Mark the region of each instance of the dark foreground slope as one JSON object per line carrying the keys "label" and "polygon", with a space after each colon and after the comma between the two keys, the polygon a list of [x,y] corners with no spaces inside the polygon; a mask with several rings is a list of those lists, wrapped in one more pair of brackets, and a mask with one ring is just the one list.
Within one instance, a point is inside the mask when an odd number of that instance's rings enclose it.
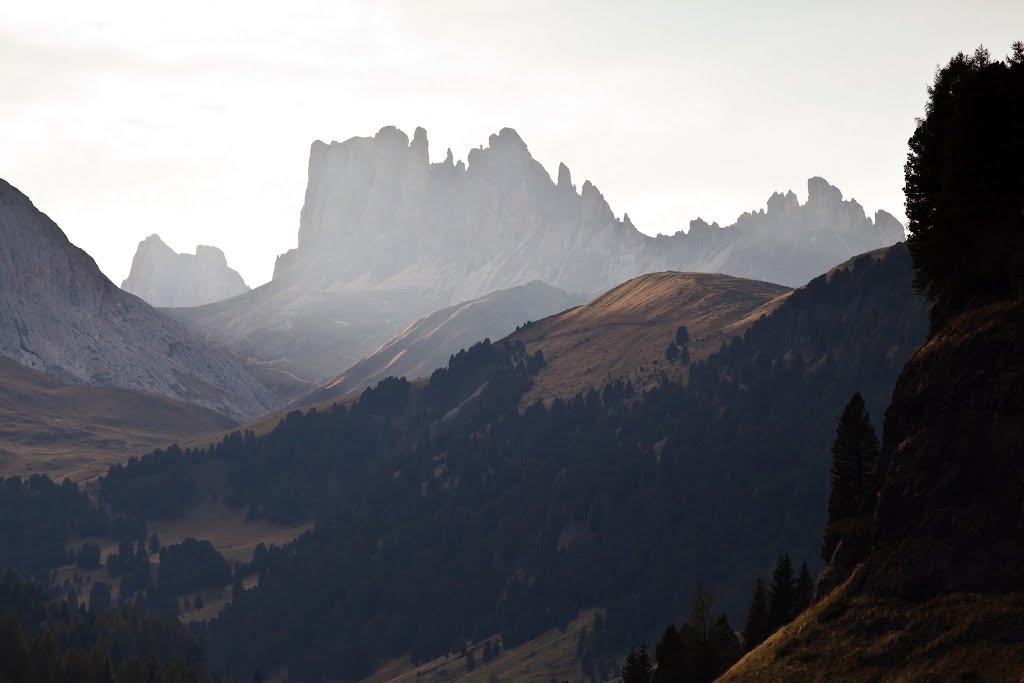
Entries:
{"label": "dark foreground slope", "polygon": [[145,459],[129,468],[113,468],[102,487],[104,498],[116,509],[132,513],[175,490],[194,496],[194,488],[172,485],[193,476],[193,468],[215,461],[226,474],[222,499],[279,522],[316,517],[316,528],[291,544],[261,556],[257,588],[237,592],[230,606],[206,629],[217,666],[237,677],[288,667],[289,677],[304,680],[363,677],[387,659],[409,654],[418,663],[461,648],[466,641],[500,634],[506,649],[568,622],[585,608],[602,607],[608,612],[580,652],[604,663],[681,613],[697,579],[705,583],[736,622],[755,576],[764,574],[782,549],[809,559],[817,554],[827,491],[828,451],[834,419],[852,392],[859,389],[879,414],[901,367],[926,334],[924,305],[911,289],[909,257],[902,246],[880,255],[862,257],[796,291],[744,334],[689,369],[689,385],[668,382],[642,394],[619,380],[571,399],[518,406],[541,369],[538,356],[517,341],[473,346],[419,388],[397,379],[383,382],[351,406],[291,415],[267,436],[238,435],[178,459]]}
{"label": "dark foreground slope", "polygon": [[723,681],[827,680],[835,671],[843,671],[846,681],[871,681],[883,676],[900,680],[1017,680],[1024,672],[1024,555],[1020,552],[1024,516],[1024,303],[986,305],[949,321],[914,355],[897,383],[885,423],[883,451],[884,476],[876,513],[877,534],[865,560],[852,569],[852,577],[821,603],[741,661]]}

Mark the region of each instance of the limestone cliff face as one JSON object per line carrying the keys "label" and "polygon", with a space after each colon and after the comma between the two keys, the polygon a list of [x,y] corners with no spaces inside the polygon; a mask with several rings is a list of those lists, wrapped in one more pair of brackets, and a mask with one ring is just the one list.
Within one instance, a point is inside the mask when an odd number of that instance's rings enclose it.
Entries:
{"label": "limestone cliff face", "polygon": [[198,245],[195,254],[180,254],[175,252],[162,241],[155,233],[139,243],[128,278],[122,282],[121,288],[141,298],[156,307],[182,307],[195,306],[227,299],[250,290],[239,273],[229,267],[223,252],[214,246]]}
{"label": "limestone cliff face", "polygon": [[719,272],[796,286],[856,254],[903,240],[903,227],[890,215],[880,210],[872,221],[856,201],[844,201],[841,192],[819,177],[808,180],[808,202],[801,206],[793,193],[772,195],[765,210],[743,214],[734,225],[724,228],[696,219],[688,232],[653,239],[637,231],[626,214],[619,220],[597,188],[587,180],[577,192],[568,168],[561,163],[555,183],[514,130],[506,128],[489,138],[488,146],[469,151],[468,164],[454,163],[450,150],[445,163],[429,164],[426,132],[419,127],[411,140],[397,128],[386,127],[373,138],[354,138],[342,143],[312,144],[308,185],[300,222],[298,248],[278,259],[275,279],[297,271],[331,272],[338,281],[366,286],[398,286],[409,283],[442,291],[456,301],[537,279],[571,291],[598,291],[644,273],[665,270]]}
{"label": "limestone cliff face", "polygon": [[206,346],[180,325],[109,281],[87,254],[70,243],[59,227],[32,205],[30,199],[0,179],[0,354],[70,383],[97,386],[124,387],[163,395],[213,409],[237,420],[253,418],[270,411],[279,404],[274,397],[229,357]]}

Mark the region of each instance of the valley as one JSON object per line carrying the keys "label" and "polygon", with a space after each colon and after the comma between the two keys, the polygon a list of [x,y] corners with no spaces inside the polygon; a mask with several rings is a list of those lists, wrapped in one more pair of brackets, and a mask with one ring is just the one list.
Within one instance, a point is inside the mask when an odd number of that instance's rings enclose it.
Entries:
{"label": "valley", "polygon": [[[722,683],[1024,680],[1024,118],[1024,41],[999,60],[982,46],[938,66],[916,119],[853,52],[842,63],[807,36],[763,22],[747,38],[758,59],[711,34],[743,67],[730,69],[725,54],[688,68],[707,22],[670,23],[695,9],[591,7],[535,64],[507,46],[529,31],[545,39],[563,8],[486,9],[418,8],[384,4],[340,35],[320,6],[313,15],[246,13],[231,18],[262,41],[245,50],[215,11],[203,14],[201,37],[186,6],[125,41],[138,16],[119,23],[66,10],[39,23],[55,30],[50,48],[17,42],[26,25],[13,22],[11,54],[32,74],[40,57],[67,77],[66,61],[103,81],[41,78],[34,118],[48,135],[23,134],[41,153],[27,164],[22,142],[0,149],[66,231],[9,182],[0,179],[0,683]],[[583,169],[619,179],[608,197],[661,220],[682,205],[675,193],[719,211],[767,181],[819,169],[873,200],[895,158],[901,166],[907,227],[885,210],[872,214],[818,174],[807,179],[806,195],[779,191],[726,226],[696,218],[670,234],[643,232],[588,179],[577,187],[567,164],[543,165],[570,151]],[[449,139],[486,143],[433,157],[425,129],[384,125],[372,136],[306,143],[325,130],[368,126],[382,109],[431,122]],[[896,57],[878,26],[873,51],[900,60],[943,38],[885,17],[912,40]],[[150,111],[152,105],[219,137],[209,148]],[[915,127],[907,145],[880,155],[875,136],[905,134],[881,114]],[[305,183],[297,227],[281,220],[279,194],[297,193]],[[0,68],[11,111],[26,112],[24,85]],[[89,153],[46,156],[88,130]],[[120,289],[77,242],[88,244],[105,268],[121,254]],[[532,149],[512,127],[481,133],[506,117],[537,138]],[[860,13],[819,10],[852,33]],[[457,83],[445,116],[396,102],[444,103]],[[338,99],[325,107],[315,83],[327,74]],[[742,91],[746,112],[725,105],[723,85]],[[51,49],[76,34],[92,40],[57,56]],[[887,65],[885,78],[906,93],[901,64]],[[616,16],[614,49],[596,28]],[[559,121],[564,92],[581,114]],[[465,58],[467,27],[485,40]],[[664,25],[671,40],[636,42]],[[635,32],[625,19],[649,12],[647,25]],[[780,43],[816,60],[793,62]],[[800,74],[799,95],[779,73]],[[575,81],[601,75],[586,94]],[[301,30],[315,15],[323,35]],[[92,176],[119,180],[98,191]]]}

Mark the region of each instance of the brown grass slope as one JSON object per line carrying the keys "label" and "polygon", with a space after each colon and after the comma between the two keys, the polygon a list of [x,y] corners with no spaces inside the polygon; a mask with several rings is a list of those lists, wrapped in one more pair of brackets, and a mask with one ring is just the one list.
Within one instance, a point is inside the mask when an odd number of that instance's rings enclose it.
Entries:
{"label": "brown grass slope", "polygon": [[722,679],[728,681],[809,680],[961,680],[1024,681],[1024,429],[1024,301],[984,305],[949,321],[924,344],[907,364],[895,388],[885,422],[881,465],[882,483],[875,512],[875,534],[867,549],[850,557],[841,544],[821,583],[843,583],[807,614],[748,655]]}
{"label": "brown grass slope", "polygon": [[467,648],[474,656],[476,665],[472,671],[467,670],[466,654],[456,653],[416,666],[406,658],[390,661],[361,683],[453,683],[457,681],[464,683],[490,683],[497,679],[502,683],[548,683],[552,680],[561,681],[580,681],[585,680],[576,651],[581,635],[592,628],[598,610],[586,610],[568,624],[566,630],[552,629],[512,649],[501,650],[500,654],[489,662],[483,662],[483,643],[478,643]]}
{"label": "brown grass slope", "polygon": [[4,357],[0,357],[0,476],[48,474],[57,480],[66,476],[79,481],[101,474],[109,465],[181,440],[193,438],[203,433],[226,430],[234,424],[232,420],[211,410],[160,396],[127,389],[70,385]]}
{"label": "brown grass slope", "polygon": [[832,682],[871,683],[878,681],[922,682],[943,681],[975,681],[1014,682],[1024,680],[1024,593],[996,594],[957,592],[918,602],[867,595],[848,596],[844,585],[744,657],[718,680],[722,683]]}
{"label": "brown grass slope", "polygon": [[665,272],[640,276],[614,288],[591,302],[536,322],[512,334],[509,338],[522,340],[529,351],[542,350],[547,363],[524,400],[568,398],[619,378],[631,380],[638,389],[658,381],[662,372],[675,379],[684,377],[686,369],[681,363],[669,364],[665,358],[665,350],[680,325],[686,325],[689,331],[691,360],[699,360],[716,351],[727,338],[740,333],[758,317],[774,309],[774,302],[791,290],[780,285],[717,274]]}

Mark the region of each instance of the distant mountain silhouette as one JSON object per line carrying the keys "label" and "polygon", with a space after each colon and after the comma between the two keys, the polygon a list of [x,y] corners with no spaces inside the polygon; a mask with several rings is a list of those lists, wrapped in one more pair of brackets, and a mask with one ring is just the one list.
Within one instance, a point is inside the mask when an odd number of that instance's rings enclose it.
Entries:
{"label": "distant mountain silhouette", "polygon": [[278,405],[274,397],[232,359],[201,342],[179,324],[110,282],[85,252],[71,244],[59,227],[33,206],[29,198],[0,179],[0,354],[71,384],[137,389],[207,407],[239,421],[262,415]]}
{"label": "distant mountain silhouette", "polygon": [[121,284],[122,289],[136,295],[156,307],[185,307],[206,304],[226,299],[249,290],[240,274],[229,267],[223,252],[215,247],[203,245],[196,246],[196,254],[176,253],[160,239],[159,235],[152,234],[140,243],[134,257],[130,274]]}
{"label": "distant mountain silhouette", "polygon": [[869,219],[861,206],[819,177],[808,181],[808,201],[801,206],[793,193],[771,195],[766,209],[744,214],[726,229],[699,219],[691,222],[689,232],[654,238],[638,232],[626,215],[619,219],[590,180],[577,190],[564,163],[553,180],[514,130],[507,128],[490,137],[488,146],[469,151],[468,161],[430,163],[425,130],[417,129],[412,139],[394,127],[384,127],[374,137],[311,145],[307,191],[301,214],[297,247],[278,258],[273,281],[243,296],[192,310],[171,313],[202,335],[248,359],[253,372],[286,399],[304,394],[363,358],[415,320],[447,306],[536,280],[574,292],[599,292],[641,274],[669,270],[722,273],[796,287],[853,255],[903,240],[903,226],[884,210]]}

